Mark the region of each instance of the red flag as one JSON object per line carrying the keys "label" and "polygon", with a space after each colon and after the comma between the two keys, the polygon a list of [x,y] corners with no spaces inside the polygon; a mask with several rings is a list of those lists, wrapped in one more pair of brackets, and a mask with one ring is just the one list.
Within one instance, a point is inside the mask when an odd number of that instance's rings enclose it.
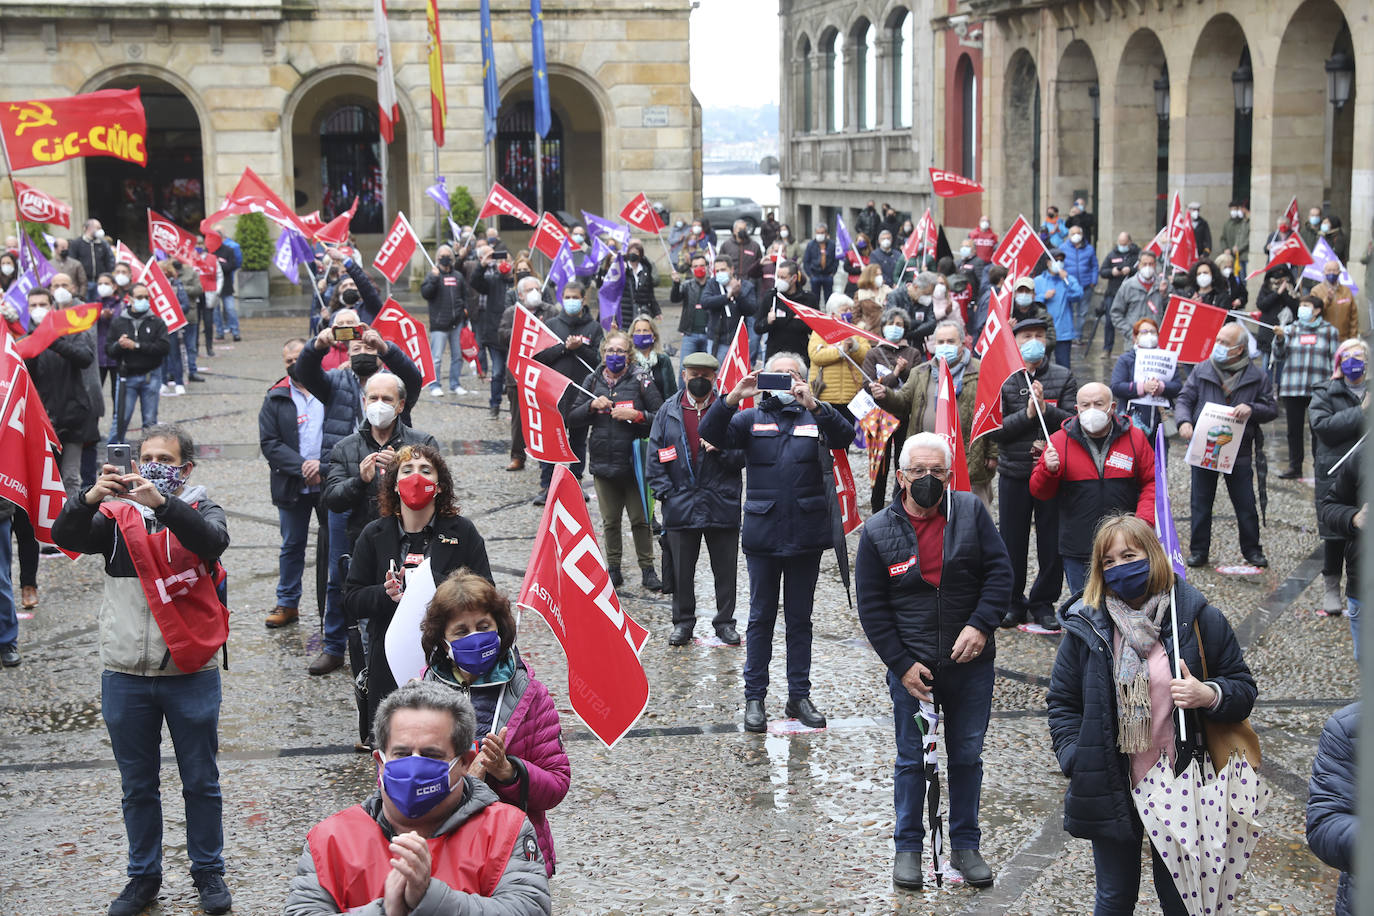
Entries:
{"label": "red flag", "polygon": [[1004,234],[1000,243],[993,254],[992,263],[1004,266],[1009,271],[1005,283],[1012,284],[1022,277],[1030,276],[1042,256],[1048,256],[1048,252],[1038,234],[1023,215],[1019,215],[1012,227]]}
{"label": "red flag", "polygon": [[396,283],[401,274],[415,254],[419,246],[419,240],[402,212],[398,213],[373,262],[373,267],[381,272],[392,283]]}
{"label": "red flag", "polygon": [[967,460],[960,425],[960,420],[952,375],[945,360],[940,359],[935,426],[935,433],[944,438],[953,456],[950,478],[948,484],[953,490],[969,492],[971,488],[967,466]]}
{"label": "red flag", "polygon": [[981,340],[984,345],[975,405],[970,430],[970,441],[1001,427],[1003,422],[1001,390],[1007,379],[1013,374],[1026,368],[1016,344],[1009,320],[995,310],[990,310]]}
{"label": "red flag", "polygon": [[[749,341],[744,319],[741,318],[720,367],[717,377],[717,389],[722,396],[727,394],[746,376],[751,372],[752,368],[749,358]],[[746,398],[741,400],[739,407],[745,409],[754,406],[754,398]]]}
{"label": "red flag", "polygon": [[21,217],[32,222],[47,223],[70,228],[70,206],[36,188],[16,179],[13,184],[17,195],[16,204]]}
{"label": "red flag", "polygon": [[388,298],[371,325],[382,337],[400,348],[422,373],[422,386],[427,386],[438,380],[425,328],[411,317],[394,299]]}
{"label": "red flag", "polygon": [[146,270],[144,263],[120,240],[115,243],[115,257],[116,263],[122,262],[128,264],[131,268],[134,279],[140,279]]}
{"label": "red flag", "polygon": [[1304,267],[1313,263],[1313,259],[1299,233],[1295,231],[1284,241],[1271,249],[1271,256],[1269,261],[1265,266],[1250,273],[1247,278],[1251,278],[1265,273],[1276,266],[1287,265]]}
{"label": "red flag", "polygon": [[553,214],[546,211],[540,217],[534,234],[531,240],[530,246],[543,253],[551,260],[557,258],[559,250],[567,237],[567,231]]}
{"label": "red flag", "polygon": [[298,216],[256,174],[250,167],[245,169],[234,190],[227,196],[220,209],[204,218],[200,224],[201,232],[206,240],[206,246],[211,252],[219,249],[221,240],[219,234],[212,229],[219,222],[229,216],[258,211],[278,225],[294,229],[309,238],[309,231]]}
{"label": "red flag", "polygon": [[0,127],[3,131],[11,168],[18,170],[61,162],[74,157],[107,156],[122,159],[140,166],[147,166],[146,117],[138,88],[126,90],[110,89],[57,99],[27,100],[0,105]]}
{"label": "red flag", "polygon": [[[1010,321],[1010,311],[1011,297],[1008,286],[1004,284],[1001,290],[994,287],[990,289],[989,313],[998,315],[1003,325]],[[989,323],[986,321],[974,348],[977,354],[981,357],[986,351],[990,333]]]}
{"label": "red flag", "polygon": [[197,243],[196,237],[174,223],[168,218],[148,209],[147,213],[150,250],[160,250],[170,257],[188,261],[193,257]]}
{"label": "red flag", "polygon": [[31,359],[48,348],[59,337],[80,332],[89,329],[99,317],[99,306],[95,304],[69,306],[68,308],[51,310],[30,334],[17,341],[16,350],[22,359]]}
{"label": "red flag", "polygon": [[217,292],[219,284],[219,268],[217,256],[208,252],[197,254],[193,253],[192,260],[198,273],[201,286],[203,292]]}
{"label": "red flag", "polygon": [[1144,250],[1153,253],[1157,259],[1162,259],[1168,232],[1168,227],[1162,227],[1150,243]]}
{"label": "red flag", "polygon": [[183,313],[170,280],[163,272],[159,264],[150,260],[142,280],[149,289],[152,310],[167,326],[168,333],[173,333],[187,325],[187,319]]}
{"label": "red flag", "polygon": [[469,324],[464,324],[460,331],[460,341],[459,346],[462,358],[470,364],[479,379],[486,379],[479,360],[481,349],[478,343],[474,332]]}
{"label": "red flag", "polygon": [[1171,215],[1168,227],[1169,263],[1177,271],[1188,271],[1197,259],[1198,251],[1192,224],[1187,210],[1183,208],[1179,195],[1176,191],[1172,196]]}
{"label": "red flag", "polygon": [[642,192],[630,201],[620,213],[620,219],[648,233],[656,234],[666,227],[656,210],[652,207],[645,194]]}
{"label": "red flag", "polygon": [[883,338],[841,320],[792,300],[779,293],[778,298],[785,302],[800,318],[828,344],[835,345],[852,336],[860,336],[877,343],[885,343]]}
{"label": "red flag", "polygon": [[517,383],[527,451],[538,460],[553,462],[576,462],[558,403],[572,382],[556,371],[534,359],[533,355],[562,341],[553,332],[523,306],[517,306],[508,354],[508,367]]}
{"label": "red flag", "polygon": [[1295,232],[1298,230],[1300,223],[1300,217],[1297,197],[1294,195],[1284,213],[1284,217],[1287,221],[1289,230]]}
{"label": "red flag", "polygon": [[528,207],[498,182],[494,182],[477,218],[482,219],[494,215],[509,215],[531,226],[535,226],[538,221],[536,213]]}
{"label": "red flag", "polygon": [[314,231],[313,238],[330,245],[343,245],[348,242],[352,219],[356,213],[359,202],[359,198],[355,196],[349,209],[345,212],[340,214]]}
{"label": "red flag", "polygon": [[1178,353],[1178,362],[1193,364],[1199,363],[1209,358],[1217,335],[1229,316],[1227,310],[1175,295],[1171,297],[1160,326],[1159,335],[1159,348]]}
{"label": "red flag", "polygon": [[953,172],[938,170],[932,167],[929,171],[934,192],[938,197],[949,198],[974,193],[979,193],[985,190],[983,186],[977,182]]}
{"label": "red flag", "polygon": [[314,238],[316,233],[326,225],[318,210],[300,218],[301,223],[308,231],[307,238]]}
{"label": "red flag", "polygon": [[[925,212],[915,225],[912,233],[905,242],[902,249],[903,256],[908,259],[916,258],[923,253],[928,256],[933,255],[936,249],[938,230],[928,207]],[[906,269],[914,269],[913,266]]]}
{"label": "red flag", "polygon": [[844,533],[847,535],[858,529],[863,523],[859,513],[857,492],[846,449],[832,449],[834,482],[841,512],[841,517]]}
{"label": "red flag", "polygon": [[621,608],[576,478],[563,466],[554,470],[546,504],[517,604],[540,614],[558,640],[568,661],[568,699],[575,713],[607,747],[612,747],[623,737],[646,708],[649,696],[648,680],[639,657],[649,633]]}
{"label": "red flag", "polygon": [[27,513],[38,542],[53,544],[52,527],[65,502],[66,495],[52,448],[60,444],[13,338],[5,334],[4,351],[0,358],[0,394],[4,395],[0,408],[0,455],[4,456],[3,471],[0,475],[0,496],[16,504]]}

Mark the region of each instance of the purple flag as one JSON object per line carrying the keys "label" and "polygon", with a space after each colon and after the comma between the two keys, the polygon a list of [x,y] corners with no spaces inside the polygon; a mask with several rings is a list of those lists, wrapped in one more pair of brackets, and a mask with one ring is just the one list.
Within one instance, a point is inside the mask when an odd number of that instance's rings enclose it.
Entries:
{"label": "purple flag", "polygon": [[52,279],[56,275],[56,271],[39,250],[33,240],[28,234],[23,233],[20,251],[20,269],[32,272],[39,286],[45,287],[49,285]]}
{"label": "purple flag", "polygon": [[[27,301],[27,296],[30,290],[48,285],[40,281],[32,270],[25,270],[11,285],[4,295],[4,301],[12,305],[18,313],[20,323],[26,331],[30,330],[29,308]],[[49,271],[53,270],[49,264]]]}
{"label": "purple flag", "polygon": [[296,285],[300,284],[300,267],[314,258],[313,252],[305,238],[295,231],[287,229],[281,232],[278,238],[273,258],[273,263],[289,281]]}
{"label": "purple flag", "polygon": [[1164,435],[1163,424],[1157,426],[1155,441],[1155,507],[1157,535],[1177,574],[1186,579],[1186,568],[1172,511],[1168,487],[1167,454],[1167,441]]}
{"label": "purple flag", "polygon": [[623,257],[617,252],[612,259],[598,291],[600,311],[600,322],[603,328],[609,330],[612,324],[618,316],[626,278]]}
{"label": "purple flag", "polygon": [[555,286],[557,298],[561,301],[564,290],[568,282],[575,276],[576,272],[569,241],[565,239],[551,265],[548,278]]}
{"label": "purple flag", "polygon": [[449,195],[446,186],[446,179],[442,176],[438,176],[435,184],[427,188],[425,193],[441,207],[446,214],[451,209]]}
{"label": "purple flag", "polygon": [[835,217],[836,229],[836,241],[840,250],[840,257],[843,258],[845,253],[852,247],[853,243],[852,239],[845,223],[841,215],[837,212]]}
{"label": "purple flag", "polygon": [[631,239],[630,231],[628,227],[583,210],[582,214],[592,237],[596,238],[604,234],[612,236],[618,240],[622,248],[628,244]]}

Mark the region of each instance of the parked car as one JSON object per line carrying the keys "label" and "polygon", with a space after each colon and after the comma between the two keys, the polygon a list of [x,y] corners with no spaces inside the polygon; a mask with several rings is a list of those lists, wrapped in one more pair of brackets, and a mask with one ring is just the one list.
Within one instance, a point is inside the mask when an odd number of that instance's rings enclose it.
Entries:
{"label": "parked car", "polygon": [[763,212],[761,206],[751,198],[734,196],[735,197],[703,197],[703,215],[717,233],[729,233],[734,222],[739,218],[745,221],[751,234],[755,233],[763,220]]}

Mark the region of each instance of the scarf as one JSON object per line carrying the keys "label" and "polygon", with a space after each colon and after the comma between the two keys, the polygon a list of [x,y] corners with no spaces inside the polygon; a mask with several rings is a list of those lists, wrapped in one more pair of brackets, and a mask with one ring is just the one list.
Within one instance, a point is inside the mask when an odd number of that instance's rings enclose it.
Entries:
{"label": "scarf", "polygon": [[1250,362],[1249,355],[1244,353],[1227,363],[1220,363],[1213,359],[1213,363],[1217,370],[1224,394],[1229,398],[1237,388],[1245,369]]}
{"label": "scarf", "polygon": [[1116,631],[1122,638],[1120,650],[1114,664],[1114,681],[1117,693],[1118,723],[1118,750],[1127,754],[1144,752],[1150,748],[1152,723],[1147,656],[1159,638],[1162,621],[1169,608],[1169,592],[1162,592],[1149,598],[1138,611],[1116,596],[1109,594],[1105,596],[1106,609]]}

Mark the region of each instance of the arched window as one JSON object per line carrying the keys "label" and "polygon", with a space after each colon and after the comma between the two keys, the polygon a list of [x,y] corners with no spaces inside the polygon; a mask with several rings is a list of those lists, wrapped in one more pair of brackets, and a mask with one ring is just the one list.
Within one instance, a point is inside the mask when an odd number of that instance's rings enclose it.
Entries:
{"label": "arched window", "polygon": [[978,113],[977,108],[978,89],[976,76],[969,56],[965,54],[960,57],[956,69],[956,84],[959,93],[960,115],[960,174],[976,180],[977,151],[976,146]]}
{"label": "arched window", "polygon": [[359,200],[358,210],[351,222],[351,231],[361,234],[385,232],[383,211],[379,129],[376,105],[345,104],[324,119],[320,129],[322,190],[320,213],[326,221],[347,210],[356,196]]}
{"label": "arched window", "polygon": [[833,31],[830,35],[828,43],[822,45],[826,52],[826,130],[831,133],[840,132],[844,126],[844,60],[843,39],[839,31]]}
{"label": "arched window", "polygon": [[872,130],[876,123],[877,57],[877,28],[861,19],[853,31],[858,58],[855,69],[857,84],[856,100],[858,105],[856,122],[859,130]]}
{"label": "arched window", "polygon": [[801,122],[803,131],[809,133],[814,130],[814,105],[813,76],[811,64],[811,56],[812,50],[809,38],[804,37],[799,52],[801,61],[802,75],[802,96],[801,100],[802,114]]}
{"label": "arched window", "polygon": [[[531,99],[513,103],[504,103],[500,111],[496,141],[497,180],[522,201],[537,201],[534,155],[534,104]],[[560,210],[564,208],[564,183],[561,120],[556,112],[551,111],[551,123],[542,145],[543,196],[542,207],[536,203],[535,209]],[[522,225],[512,217],[502,217],[502,228],[516,229]]]}
{"label": "arched window", "polygon": [[906,10],[899,10],[890,22],[889,29],[892,44],[891,69],[891,83],[892,125],[896,128],[909,128],[912,124],[913,55],[914,49],[914,16]]}

